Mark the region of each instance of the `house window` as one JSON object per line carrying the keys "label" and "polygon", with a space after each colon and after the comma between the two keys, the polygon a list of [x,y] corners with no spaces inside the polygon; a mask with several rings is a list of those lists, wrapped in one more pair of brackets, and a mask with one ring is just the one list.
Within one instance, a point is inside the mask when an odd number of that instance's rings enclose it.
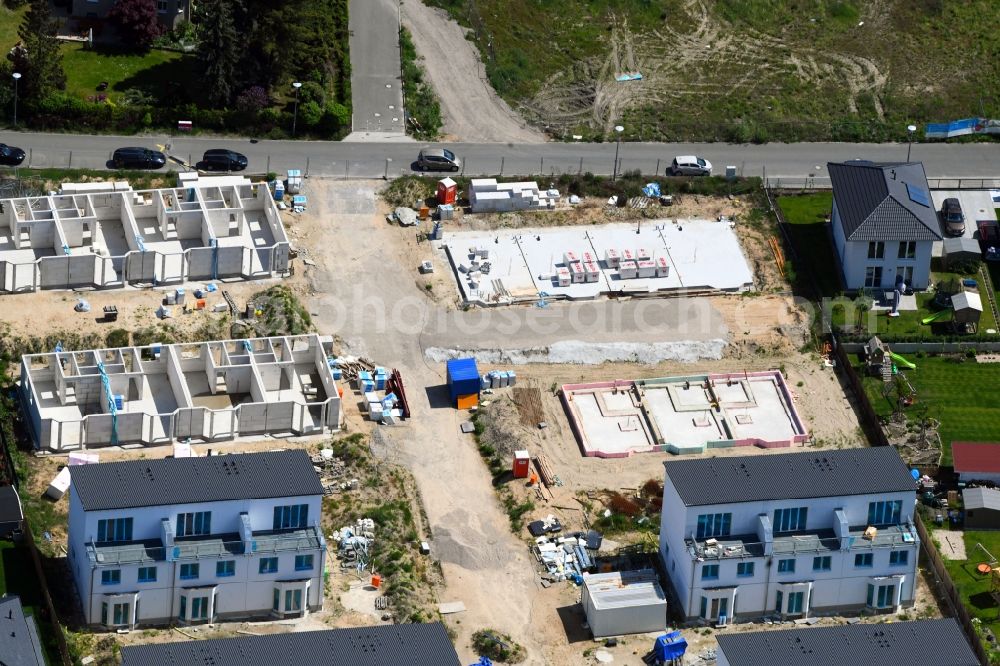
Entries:
{"label": "house window", "polygon": [[133,518],[119,518],[115,519],[99,520],[97,542],[123,542],[132,540],[133,526]]}
{"label": "house window", "polygon": [[273,599],[272,610],[276,612],[279,611],[280,599],[280,591],[278,588],[274,588],[273,593]]}
{"label": "house window", "polygon": [[191,613],[188,619],[192,621],[202,620],[206,620],[208,616],[209,599],[206,597],[195,597],[191,599]]}
{"label": "house window", "polygon": [[225,561],[220,561],[216,563],[216,577],[231,577],[235,575],[235,560],[229,560]]}
{"label": "house window", "polygon": [[302,610],[302,589],[285,590],[285,612],[297,612]]}
{"label": "house window", "polygon": [[899,259],[914,259],[916,252],[916,242],[912,241],[903,241],[899,243],[898,256]]}
{"label": "house window", "polygon": [[[130,604],[126,602],[127,603],[115,603],[112,607],[112,626],[116,626],[125,625],[130,623]],[[102,619],[106,625],[106,613],[102,608]]]}
{"label": "house window", "polygon": [[787,607],[787,614],[800,614],[803,612],[804,592],[798,591],[800,592],[792,592],[788,594]]}
{"label": "house window", "polygon": [[297,555],[295,558],[295,571],[313,570],[313,554],[307,555]]}
{"label": "house window", "polygon": [[884,242],[880,241],[874,241],[868,243],[868,259],[884,259]]}
{"label": "house window", "polygon": [[778,573],[795,573],[795,559],[783,559],[778,561]]}
{"label": "house window", "polygon": [[912,285],[913,275],[913,266],[902,266],[896,268],[896,274],[897,278],[901,278],[903,282],[908,285]]}
{"label": "house window", "polygon": [[776,603],[775,610],[779,613],[783,612],[783,593],[779,589],[776,593]]}
{"label": "house window", "polygon": [[207,535],[211,533],[211,512],[205,512],[183,513],[177,515],[177,521],[176,536],[179,537],[201,535]]}
{"label": "house window", "polygon": [[158,13],[166,13],[168,9],[168,0],[157,0],[157,9]]}
{"label": "house window", "polygon": [[707,564],[702,566],[701,580],[714,580],[719,578],[719,564]]}
{"label": "house window", "polygon": [[199,563],[189,563],[187,564],[182,564],[180,568],[180,580],[186,580],[196,579],[199,577],[200,569]]}
{"label": "house window", "polygon": [[832,567],[831,564],[831,556],[818,556],[813,558],[813,571],[830,571]]}
{"label": "house window", "polygon": [[878,526],[885,525],[894,525],[899,523],[901,517],[902,503],[901,499],[894,501],[878,501],[869,503],[868,516],[868,525]]}
{"label": "house window", "polygon": [[140,583],[145,583],[156,582],[157,578],[157,567],[140,567],[138,570],[138,574],[137,581]]}
{"label": "house window", "polygon": [[102,585],[116,585],[121,583],[121,569],[114,569],[112,570],[103,570],[101,577]]}
{"label": "house window", "polygon": [[901,550],[896,551],[891,551],[889,563],[893,566],[906,566],[908,562],[909,551]]}
{"label": "house window", "polygon": [[794,508],[779,509],[774,511],[773,532],[783,532],[800,531],[806,529],[807,507],[792,507]]}
{"label": "house window", "polygon": [[273,529],[303,528],[307,526],[308,514],[308,504],[297,505],[277,506],[274,509],[274,514]]}
{"label": "house window", "polygon": [[855,568],[869,568],[873,566],[873,553],[864,553],[862,554],[857,554],[855,557]]}
{"label": "house window", "polygon": [[698,516],[696,538],[702,540],[707,538],[730,535],[732,513],[718,513],[716,514],[703,514]]}
{"label": "house window", "polygon": [[893,585],[877,585],[869,584],[867,587],[867,606],[874,608],[886,608],[895,606],[895,590]]}
{"label": "house window", "polygon": [[881,266],[872,267],[870,266],[866,268],[865,287],[871,288],[880,287],[882,283],[883,269]]}
{"label": "house window", "polygon": [[737,577],[754,577],[755,562],[740,562],[737,566]]}
{"label": "house window", "polygon": [[268,557],[266,558],[262,558],[259,563],[259,573],[263,574],[274,573],[278,570],[278,557]]}
{"label": "house window", "polygon": [[181,595],[180,599],[179,612],[178,616],[180,620],[184,620],[186,615],[186,605],[187,599],[185,595]]}

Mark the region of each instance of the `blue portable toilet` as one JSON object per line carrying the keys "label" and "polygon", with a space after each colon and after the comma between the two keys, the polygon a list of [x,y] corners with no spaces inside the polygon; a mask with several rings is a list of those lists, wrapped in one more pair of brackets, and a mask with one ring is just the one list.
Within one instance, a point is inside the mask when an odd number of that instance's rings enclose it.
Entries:
{"label": "blue portable toilet", "polygon": [[459,397],[474,394],[478,396],[481,388],[481,378],[474,358],[450,359],[446,365],[447,382],[451,402],[456,403]]}

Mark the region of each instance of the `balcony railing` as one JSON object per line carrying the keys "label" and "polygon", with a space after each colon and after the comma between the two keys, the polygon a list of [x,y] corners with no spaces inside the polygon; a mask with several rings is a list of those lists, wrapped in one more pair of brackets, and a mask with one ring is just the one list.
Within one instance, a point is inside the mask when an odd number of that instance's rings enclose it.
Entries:
{"label": "balcony railing", "polygon": [[172,548],[165,548],[159,540],[153,541],[125,543],[88,543],[86,547],[90,562],[101,565],[116,564],[134,564],[150,562],[207,559],[245,555],[318,550],[324,543],[321,534],[315,527],[305,529],[288,532],[266,532],[253,534],[248,551],[243,541],[217,537],[177,541]]}
{"label": "balcony railing", "polygon": [[[708,541],[698,541],[687,539],[686,544],[690,554],[694,559],[717,560],[721,559],[762,557],[765,552],[765,542],[730,537]],[[786,555],[802,553],[815,553],[837,551],[841,550],[841,539],[833,535],[832,530],[825,530],[817,533],[786,535],[776,536],[771,543],[773,555]],[[868,550],[880,548],[896,548],[915,545],[918,539],[915,527],[903,525],[878,529],[874,537],[870,539],[864,536],[864,530],[850,530],[846,550]]]}

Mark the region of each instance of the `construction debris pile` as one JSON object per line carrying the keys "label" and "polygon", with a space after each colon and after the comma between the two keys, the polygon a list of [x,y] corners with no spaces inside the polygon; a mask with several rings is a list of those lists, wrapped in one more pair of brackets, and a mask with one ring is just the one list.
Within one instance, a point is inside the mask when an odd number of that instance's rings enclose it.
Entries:
{"label": "construction debris pile", "polygon": [[[597,567],[593,557],[603,542],[602,536],[595,531],[579,532],[569,536],[537,536],[532,551],[536,559],[546,571],[541,575],[543,587],[548,587],[550,583],[571,580],[578,585],[583,583],[582,573],[591,572]],[[539,521],[550,526],[550,532],[559,522],[551,515],[544,521]]]}
{"label": "construction debris pile", "polygon": [[371,563],[371,548],[375,538],[375,522],[369,518],[359,518],[353,526],[346,526],[332,534],[331,539],[338,545],[338,557],[342,569],[354,569],[359,573],[369,568]]}
{"label": "construction debris pile", "polygon": [[311,457],[312,464],[320,477],[324,490],[324,495],[330,495],[340,492],[357,489],[360,481],[356,478],[344,481],[339,480],[346,474],[346,463],[343,459],[334,457],[332,449],[325,448],[321,450],[319,454]]}

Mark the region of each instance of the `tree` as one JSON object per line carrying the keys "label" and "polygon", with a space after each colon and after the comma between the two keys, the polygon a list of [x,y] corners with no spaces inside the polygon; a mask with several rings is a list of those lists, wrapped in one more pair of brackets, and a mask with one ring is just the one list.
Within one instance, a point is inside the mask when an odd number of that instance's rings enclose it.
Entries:
{"label": "tree", "polygon": [[155,39],[164,33],[164,26],[158,21],[156,0],[117,0],[108,14],[108,19],[116,28],[118,33],[126,46],[138,51],[149,51]]}
{"label": "tree", "polygon": [[20,40],[7,56],[15,70],[23,75],[19,83],[19,94],[25,102],[38,102],[53,92],[65,88],[65,76],[61,63],[60,44],[56,38],[58,22],[52,15],[48,0],[33,0],[18,29]]}
{"label": "tree", "polygon": [[224,107],[230,102],[236,89],[237,69],[243,45],[243,38],[236,28],[237,11],[242,16],[242,6],[240,0],[202,0],[197,4],[198,32],[198,48],[197,55],[202,75],[203,88],[208,101],[215,106]]}

